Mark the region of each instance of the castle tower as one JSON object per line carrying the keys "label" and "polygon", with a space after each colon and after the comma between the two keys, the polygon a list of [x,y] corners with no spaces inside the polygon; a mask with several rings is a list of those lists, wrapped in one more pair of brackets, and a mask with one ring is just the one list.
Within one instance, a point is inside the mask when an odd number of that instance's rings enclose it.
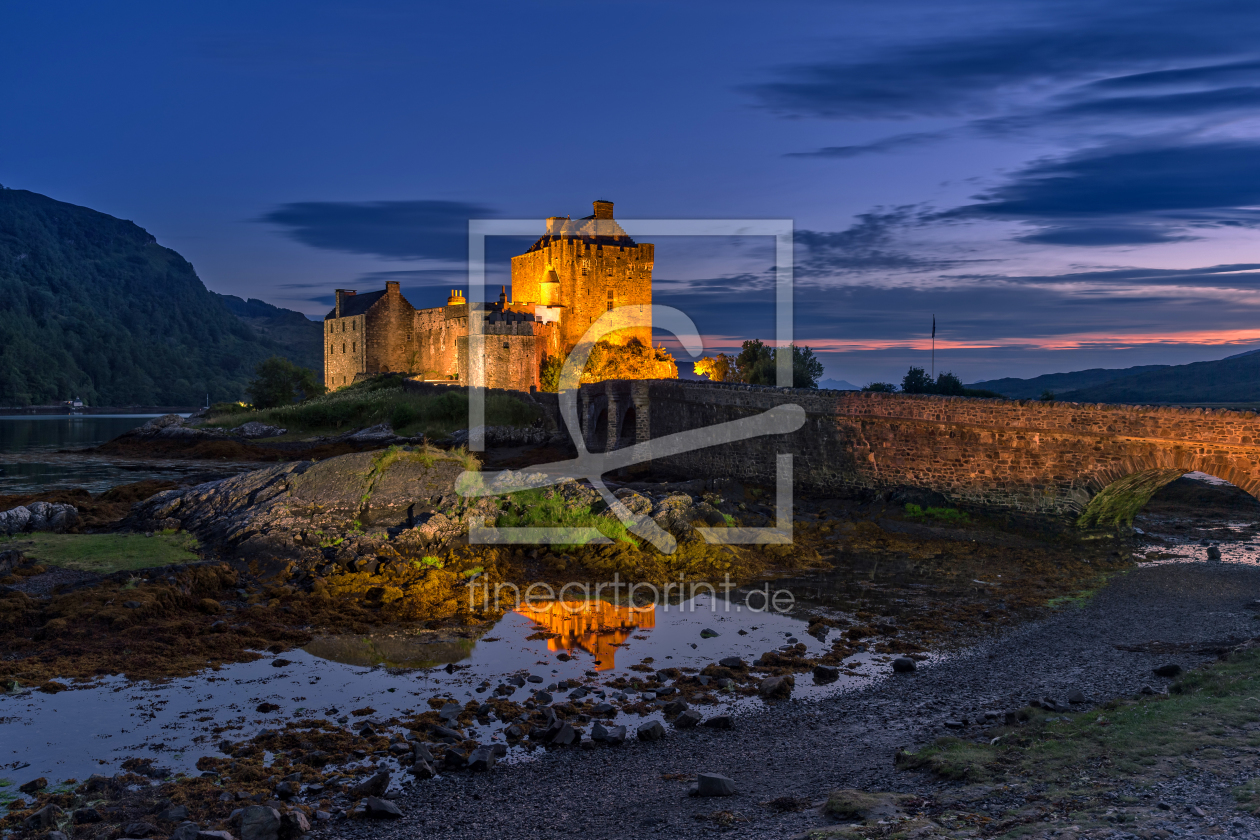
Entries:
{"label": "castle tower", "polygon": [[[654,263],[654,245],[636,244],[614,220],[612,201],[594,201],[593,215],[575,221],[565,217],[552,217],[547,220],[547,232],[524,253],[512,259],[512,299],[533,305],[540,320],[559,321],[561,347],[566,353],[601,314],[615,307],[638,306],[645,317],[650,317],[652,271]],[[651,346],[651,330],[649,326],[619,331],[610,339],[623,342],[633,337],[647,346]]]}

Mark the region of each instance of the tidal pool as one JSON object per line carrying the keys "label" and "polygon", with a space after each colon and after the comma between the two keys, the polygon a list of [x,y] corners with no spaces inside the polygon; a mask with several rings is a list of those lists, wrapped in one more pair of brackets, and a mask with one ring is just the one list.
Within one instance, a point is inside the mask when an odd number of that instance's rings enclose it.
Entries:
{"label": "tidal pool", "polygon": [[[736,593],[732,602],[702,596],[678,605],[626,609],[598,601],[590,610],[569,611],[558,605],[537,605],[510,612],[481,637],[433,642],[409,633],[319,637],[305,648],[164,683],[129,682],[118,676],[50,696],[27,690],[0,696],[0,776],[22,781],[40,776],[55,780],[115,773],[126,758],[148,758],[172,772],[196,773],[195,762],[202,755],[222,755],[216,746],[224,739],[239,740],[294,718],[315,717],[353,724],[348,712],[370,706],[374,711],[369,720],[383,722],[412,710],[426,710],[431,696],[448,697],[460,703],[487,697],[486,683],[493,687],[509,675],[534,675],[543,679],[517,690],[510,699],[523,702],[532,691],[548,689],[559,703],[567,692],[554,686],[567,679],[598,695],[607,681],[639,674],[630,667],[650,660],[650,668],[701,668],[729,655],[750,661],[785,644],[805,643],[809,655],[823,655],[830,646],[806,633],[801,617],[747,608]],[[794,697],[819,696],[866,684],[876,676],[872,664],[890,658],[861,652],[845,664],[871,671],[871,676],[844,675],[831,685],[814,685],[808,674],[798,675]],[[759,699],[720,695],[718,705],[697,707],[705,716],[759,705]],[[501,721],[486,727],[469,726],[468,736],[484,743],[503,742]],[[633,726],[663,714],[616,713],[616,722]],[[527,752],[519,747],[510,749],[506,761],[520,760]]]}

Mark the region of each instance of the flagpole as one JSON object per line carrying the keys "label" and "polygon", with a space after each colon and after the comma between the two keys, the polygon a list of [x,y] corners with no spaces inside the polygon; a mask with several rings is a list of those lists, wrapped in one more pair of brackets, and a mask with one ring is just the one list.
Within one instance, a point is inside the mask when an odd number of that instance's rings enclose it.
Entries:
{"label": "flagpole", "polygon": [[931,375],[934,381],[935,380],[934,367],[934,348],[936,327],[934,314],[933,316],[932,323],[932,338],[931,361],[931,365],[932,371]]}

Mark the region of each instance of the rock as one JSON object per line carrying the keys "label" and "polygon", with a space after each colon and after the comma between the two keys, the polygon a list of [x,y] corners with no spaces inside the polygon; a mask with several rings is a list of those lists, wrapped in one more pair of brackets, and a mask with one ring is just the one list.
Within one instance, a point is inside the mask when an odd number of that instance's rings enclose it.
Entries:
{"label": "rock", "polygon": [[549,692],[542,690],[535,692],[534,696],[535,702],[544,705],[550,704],[554,698]]}
{"label": "rock", "polygon": [[1147,685],[1143,685],[1139,691],[1140,695],[1153,695],[1157,693],[1151,686]]}
{"label": "rock", "polygon": [[181,823],[189,820],[189,813],[187,807],[183,805],[173,805],[159,812],[158,819],[164,821]]}
{"label": "rock", "polygon": [[592,727],[590,737],[592,741],[599,742],[603,742],[607,740],[608,732],[607,728],[601,723],[596,721]]}
{"label": "rock", "polygon": [[496,755],[490,746],[479,746],[470,754],[468,765],[470,770],[475,771],[488,771],[494,768],[496,760]]}
{"label": "rock", "polygon": [[944,725],[946,728],[957,729],[961,729],[965,727],[965,722],[958,720],[951,720],[953,719],[944,721]]}
{"label": "rock", "polygon": [[467,754],[463,751],[458,749],[448,749],[443,756],[443,764],[446,768],[453,769],[462,769],[467,766],[468,758]]}
{"label": "rock", "polygon": [[912,659],[908,657],[898,657],[893,660],[892,666],[895,673],[910,673],[916,671],[917,667],[917,663]]}
{"label": "rock", "polygon": [[736,791],[733,781],[727,777],[717,774],[702,773],[697,775],[697,786],[695,790],[696,795],[703,797],[726,796],[734,795]]}
{"label": "rock", "polygon": [[298,791],[298,785],[287,781],[282,781],[276,785],[274,790],[278,799],[285,800],[291,799]]}
{"label": "rock", "polygon": [[717,637],[721,634],[709,628],[704,628],[700,633],[701,638],[705,638],[705,639]]}
{"label": "rock", "polygon": [[146,838],[161,832],[156,826],[143,822],[132,822],[124,826],[123,831],[123,837],[132,838]]}
{"label": "rock", "polygon": [[721,667],[735,669],[745,669],[747,666],[740,656],[731,656],[720,659],[718,663]]}
{"label": "rock", "polygon": [[1079,704],[1088,702],[1084,693],[1078,689],[1074,689],[1068,692],[1067,699],[1070,704]]}
{"label": "rock", "polygon": [[50,831],[45,835],[44,840],[70,840],[68,836],[64,832],[58,831]]}
{"label": "rock", "polygon": [[201,830],[199,826],[193,822],[183,822],[174,829],[170,836],[170,840],[197,840],[197,836]]}
{"label": "rock", "polygon": [[229,831],[212,831],[204,830],[198,832],[196,840],[236,840]]}
{"label": "rock", "polygon": [[614,706],[606,702],[602,702],[595,705],[591,708],[590,713],[592,716],[603,717],[612,715],[616,710]]}
{"label": "rock", "polygon": [[650,721],[639,726],[637,730],[637,736],[640,741],[654,741],[662,739],[665,735],[665,730],[662,724],[658,721]]}
{"label": "rock", "polygon": [[722,714],[711,717],[704,721],[702,725],[709,728],[723,730],[729,730],[733,729],[733,720],[730,715]]}
{"label": "rock", "polygon": [[22,825],[28,829],[32,829],[47,828],[56,825],[59,819],[64,813],[62,809],[54,804],[49,804],[38,810],[26,818]]}
{"label": "rock", "polygon": [[[389,787],[391,776],[389,772],[383,770],[351,787],[350,793],[355,797],[372,796],[382,796]],[[249,840],[249,838],[242,838],[242,840]]]}
{"label": "rock", "polygon": [[412,764],[407,771],[418,779],[425,780],[433,778],[436,774],[431,761],[416,757]]}
{"label": "rock", "polygon": [[24,506],[19,506],[0,513],[0,534],[9,535],[26,530],[31,518],[31,514],[28,508]]}
{"label": "rock", "polygon": [[459,730],[442,726],[434,726],[432,730],[433,735],[439,740],[446,742],[459,742],[464,740],[464,734]]}
{"label": "rock", "polygon": [[664,707],[664,711],[667,716],[672,716],[680,714],[689,708],[686,702],[682,700],[668,702]]}
{"label": "rock", "polygon": [[681,713],[674,722],[675,729],[689,729],[694,728],[699,725],[702,719],[701,713],[693,709],[688,709]]}
{"label": "rock", "polygon": [[1213,545],[1208,547],[1206,553],[1206,559],[1210,562],[1217,562],[1221,560],[1221,552],[1218,546]]}
{"label": "rock", "polygon": [[463,707],[459,704],[453,702],[444,705],[439,711],[439,715],[443,720],[450,721],[456,720],[463,710]]}
{"label": "rock", "polygon": [[311,826],[306,816],[302,811],[295,808],[281,816],[281,822],[279,834],[280,840],[293,840],[310,831]]}
{"label": "rock", "polygon": [[243,809],[240,818],[240,826],[241,840],[278,840],[281,821],[279,812],[275,808],[259,805],[252,805]]}
{"label": "rock", "polygon": [[579,740],[579,736],[570,724],[563,722],[555,734],[550,740],[549,743],[561,746],[569,746]]}
{"label": "rock", "polygon": [[506,679],[505,682],[516,687],[524,687],[526,683],[526,678],[518,675],[515,675]]}
{"label": "rock", "polygon": [[543,676],[535,675],[531,675],[526,678],[526,682],[540,684],[544,682]]}
{"label": "rock", "polygon": [[1153,669],[1153,673],[1157,676],[1164,678],[1173,678],[1182,673],[1183,669],[1179,664],[1169,663]]}
{"label": "rock", "polygon": [[364,812],[367,817],[374,819],[397,819],[403,816],[401,810],[392,802],[371,795],[364,801]]}
{"label": "rock", "polygon": [[378,442],[390,440],[397,436],[390,424],[386,423],[382,423],[362,429],[345,436],[345,439],[354,442]]}
{"label": "rock", "polygon": [[86,807],[77,810],[73,812],[73,820],[75,824],[89,824],[101,822],[103,818],[101,814],[94,808]]}
{"label": "rock", "polygon": [[758,687],[758,693],[764,699],[785,699],[790,697],[794,686],[794,679],[792,675],[783,675],[763,679]]}
{"label": "rock", "polygon": [[259,421],[251,421],[230,430],[230,433],[238,436],[252,439],[259,438],[276,437],[286,433],[287,429],[266,424]]}
{"label": "rock", "polygon": [[42,777],[27,782],[19,786],[19,791],[23,793],[30,794],[34,793],[47,787],[48,783],[46,778]]}
{"label": "rock", "polygon": [[627,740],[627,727],[623,725],[608,727],[606,733],[605,742],[612,746],[622,745]]}
{"label": "rock", "polygon": [[819,664],[813,670],[813,675],[815,684],[829,684],[839,680],[839,672],[838,668],[828,666]]}

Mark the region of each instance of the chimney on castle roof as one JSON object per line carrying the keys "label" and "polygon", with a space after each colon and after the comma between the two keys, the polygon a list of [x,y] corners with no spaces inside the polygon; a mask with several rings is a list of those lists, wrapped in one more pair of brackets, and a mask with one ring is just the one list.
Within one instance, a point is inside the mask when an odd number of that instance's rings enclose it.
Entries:
{"label": "chimney on castle roof", "polygon": [[344,289],[336,289],[335,317],[340,318],[342,314],[343,303],[356,294],[356,290]]}
{"label": "chimney on castle roof", "polygon": [[568,216],[547,217],[547,235],[558,235],[562,232],[564,223],[570,220]]}
{"label": "chimney on castle roof", "polygon": [[506,287],[505,284],[502,288],[501,293],[499,297],[499,303],[501,308],[505,308],[508,300],[508,297],[506,293]]}
{"label": "chimney on castle roof", "polygon": [[613,202],[602,200],[597,200],[593,202],[595,219],[613,219]]}
{"label": "chimney on castle roof", "polygon": [[400,285],[399,281],[386,281],[386,291],[387,295],[395,295],[400,294]]}

